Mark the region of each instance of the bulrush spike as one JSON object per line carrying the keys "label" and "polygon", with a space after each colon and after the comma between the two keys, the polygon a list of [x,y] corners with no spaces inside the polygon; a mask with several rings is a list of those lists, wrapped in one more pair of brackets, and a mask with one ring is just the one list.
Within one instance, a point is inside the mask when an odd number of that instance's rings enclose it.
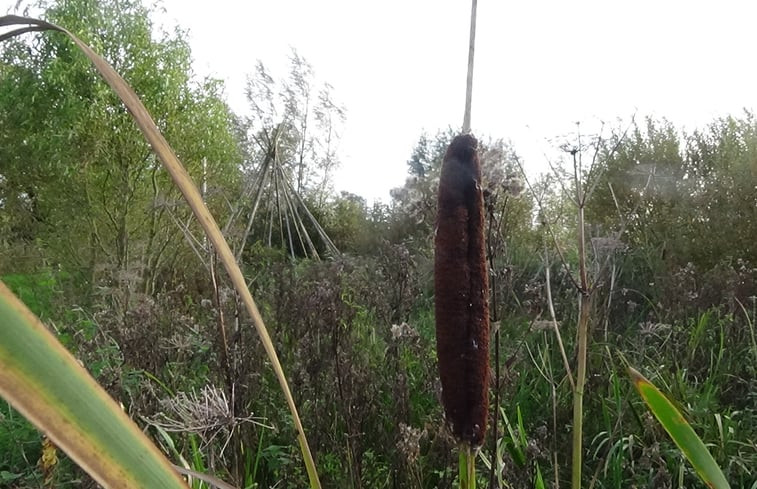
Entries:
{"label": "bulrush spike", "polygon": [[442,387],[442,400],[447,420],[454,436],[460,441],[478,448],[483,442],[486,429],[488,408],[489,293],[484,236],[484,209],[481,182],[481,170],[477,152],[477,141],[470,133],[454,137],[445,155],[439,183],[437,225],[435,244],[435,308],[438,362]]}

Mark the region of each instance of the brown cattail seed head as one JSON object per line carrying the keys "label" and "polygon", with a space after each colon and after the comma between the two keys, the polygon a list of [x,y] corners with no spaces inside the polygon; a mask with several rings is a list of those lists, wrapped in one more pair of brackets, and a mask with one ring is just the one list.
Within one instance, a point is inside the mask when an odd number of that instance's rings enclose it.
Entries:
{"label": "brown cattail seed head", "polygon": [[487,423],[489,370],[488,365],[489,331],[488,280],[484,236],[484,209],[480,165],[477,152],[477,141],[473,136],[466,134],[455,137],[445,154],[439,183],[437,225],[435,244],[435,306],[438,360],[442,387],[442,400],[447,420],[454,435],[460,440],[479,447],[483,442]]}

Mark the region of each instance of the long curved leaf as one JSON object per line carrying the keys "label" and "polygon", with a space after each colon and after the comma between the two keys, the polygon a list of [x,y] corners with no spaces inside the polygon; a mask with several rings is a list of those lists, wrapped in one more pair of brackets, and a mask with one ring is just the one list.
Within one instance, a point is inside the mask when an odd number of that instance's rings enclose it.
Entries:
{"label": "long curved leaf", "polygon": [[649,408],[668,433],[679,448],[692,465],[705,484],[714,489],[731,489],[721,470],[704,444],[687,421],[669,399],[655,386],[640,373],[633,368],[628,367],[629,374],[637,390]]}
{"label": "long curved leaf", "polygon": [[44,326],[34,314],[0,281],[0,394],[102,485],[111,488],[141,488],[152,487],[186,489],[186,485],[165,457],[89,374]]}

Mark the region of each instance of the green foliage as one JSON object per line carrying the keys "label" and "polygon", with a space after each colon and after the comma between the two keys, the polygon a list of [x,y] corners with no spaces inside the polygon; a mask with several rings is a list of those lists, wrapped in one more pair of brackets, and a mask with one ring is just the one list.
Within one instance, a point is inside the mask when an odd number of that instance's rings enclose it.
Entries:
{"label": "green foliage", "polygon": [[328,205],[326,218],[323,223],[327,233],[341,251],[353,254],[370,254],[379,244],[383,226],[381,210],[372,214],[365,199],[357,195],[346,192],[342,192],[339,196],[335,197]]}
{"label": "green foliage", "polygon": [[35,428],[24,418],[7,404],[4,401],[0,407],[0,453],[0,485],[9,485],[13,482],[25,478],[41,478],[35,467],[36,461],[41,457],[41,437]]}
{"label": "green foliage", "polygon": [[50,317],[55,300],[58,283],[57,277],[49,269],[35,274],[13,274],[0,276],[0,280],[7,285],[16,296],[25,303],[30,310],[36,315],[43,318]]}
{"label": "green foliage", "polygon": [[[613,136],[603,144],[603,163],[596,167],[593,176],[599,180],[586,216],[597,228],[597,236],[608,236],[612,231],[623,230],[623,237],[631,252],[647,263],[636,263],[633,272],[644,273],[644,268],[653,272],[632,285],[634,289],[644,291],[649,283],[662,282],[662,290],[671,293],[662,299],[666,307],[680,307],[683,298],[697,299],[699,309],[720,305],[732,291],[743,302],[754,286],[753,277],[739,277],[740,286],[728,279],[735,274],[745,275],[757,260],[753,238],[757,230],[754,226],[756,172],[757,124],[752,113],[746,112],[742,118],[729,117],[715,121],[702,130],[683,135],[667,121],[647,120],[644,126],[635,125],[626,137]],[[709,276],[694,289],[690,280],[692,273]]]}
{"label": "green foliage", "polygon": [[[31,44],[16,39],[5,43],[0,71],[0,158],[4,161],[0,197],[9,215],[6,224],[12,241],[29,241],[33,235],[36,245],[45,249],[47,258],[79,276],[86,289],[102,280],[112,280],[112,273],[129,273],[136,289],[148,290],[155,287],[163,268],[186,253],[172,220],[185,217],[186,211],[172,206],[178,195],[119,99],[94,73],[87,59],[62,35],[48,35]],[[155,39],[148,11],[137,1],[122,2],[78,0],[58,3],[46,8],[46,18],[65,26],[91,44],[126,78],[152,112],[160,115],[157,122],[191,171],[198,177],[202,160],[207,161],[210,188],[216,185],[230,186],[239,157],[231,131],[231,114],[220,97],[221,86],[216,80],[194,81],[189,50],[180,30]],[[223,202],[222,195],[215,194],[215,202]]]}

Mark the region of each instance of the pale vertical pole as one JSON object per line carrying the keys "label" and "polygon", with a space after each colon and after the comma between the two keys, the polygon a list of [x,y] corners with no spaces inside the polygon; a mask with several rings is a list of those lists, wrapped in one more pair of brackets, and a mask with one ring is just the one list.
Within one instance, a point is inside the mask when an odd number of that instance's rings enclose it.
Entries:
{"label": "pale vertical pole", "polygon": [[471,115],[472,93],[473,74],[474,54],[475,41],[477,0],[472,0],[470,33],[469,46],[468,67],[467,74],[466,96],[464,118],[462,132],[468,134],[471,130]]}
{"label": "pale vertical pole", "polygon": [[[202,201],[207,205],[206,201],[207,189],[207,159],[203,156],[202,163],[202,172],[201,193]],[[206,251],[209,249],[208,244],[208,239],[207,234],[204,233],[203,240],[203,245]]]}

